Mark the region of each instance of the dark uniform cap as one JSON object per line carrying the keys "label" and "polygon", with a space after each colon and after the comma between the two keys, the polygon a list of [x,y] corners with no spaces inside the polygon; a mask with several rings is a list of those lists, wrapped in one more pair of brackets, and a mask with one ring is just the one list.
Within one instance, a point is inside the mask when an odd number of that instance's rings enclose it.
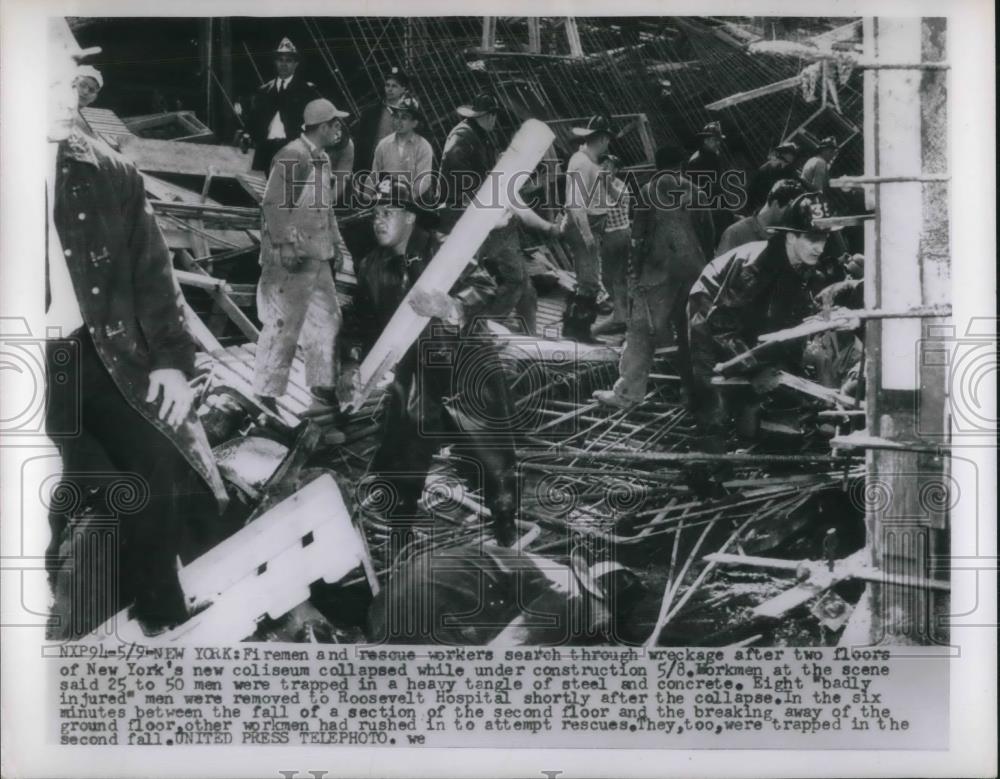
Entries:
{"label": "dark uniform cap", "polygon": [[391,79],[396,81],[404,88],[409,89],[411,84],[409,76],[400,68],[398,66],[394,66],[389,69],[383,81],[387,81]]}
{"label": "dark uniform cap", "polygon": [[586,138],[598,133],[603,133],[613,137],[614,131],[609,117],[605,115],[595,115],[588,120],[587,124],[583,127],[575,127],[571,128],[572,133],[577,136],[582,138]]}
{"label": "dark uniform cap", "polygon": [[459,106],[456,110],[459,115],[468,118],[474,118],[486,115],[486,114],[499,112],[500,106],[494,95],[487,93],[481,93],[473,98],[470,104]]}
{"label": "dark uniform cap", "polygon": [[696,135],[699,137],[716,137],[723,141],[726,137],[723,133],[721,123],[717,121],[713,121],[706,124]]}

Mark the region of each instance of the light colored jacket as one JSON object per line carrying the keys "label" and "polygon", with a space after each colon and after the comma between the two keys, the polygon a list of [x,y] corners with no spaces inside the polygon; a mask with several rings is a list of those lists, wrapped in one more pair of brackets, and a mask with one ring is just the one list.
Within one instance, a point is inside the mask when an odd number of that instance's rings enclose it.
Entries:
{"label": "light colored jacket", "polygon": [[343,257],[343,245],[333,208],[333,196],[331,188],[331,162],[325,151],[311,143],[303,136],[290,142],[275,155],[268,179],[262,204],[261,265],[279,261],[279,250],[282,244],[292,244],[300,256],[320,260]]}

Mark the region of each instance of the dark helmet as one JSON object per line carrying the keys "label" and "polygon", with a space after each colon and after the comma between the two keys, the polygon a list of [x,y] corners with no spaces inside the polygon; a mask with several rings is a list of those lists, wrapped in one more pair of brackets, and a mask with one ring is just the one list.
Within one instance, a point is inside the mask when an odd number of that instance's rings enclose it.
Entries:
{"label": "dark helmet", "polygon": [[827,220],[834,216],[828,200],[823,194],[816,192],[807,192],[797,197],[788,204],[781,225],[771,226],[770,230],[785,232],[829,232],[840,230],[840,226],[831,225]]}

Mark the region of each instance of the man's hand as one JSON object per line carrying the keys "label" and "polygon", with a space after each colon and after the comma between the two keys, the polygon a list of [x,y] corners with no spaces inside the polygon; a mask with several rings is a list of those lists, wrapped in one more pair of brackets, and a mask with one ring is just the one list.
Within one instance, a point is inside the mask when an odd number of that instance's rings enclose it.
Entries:
{"label": "man's hand", "polygon": [[771,392],[779,386],[779,372],[777,368],[771,367],[765,367],[753,375],[750,379],[752,387],[758,394],[763,395]]}
{"label": "man's hand", "polygon": [[160,405],[158,411],[158,418],[176,429],[186,419],[194,400],[194,394],[183,372],[176,369],[158,369],[151,371],[149,378],[149,388],[146,398],[146,402],[155,403],[160,396]]}
{"label": "man's hand", "polygon": [[300,256],[294,244],[286,243],[279,246],[279,257],[282,267],[287,270],[293,272],[299,270],[302,264],[304,258]]}
{"label": "man's hand", "polygon": [[864,282],[860,279],[848,279],[842,281],[836,282],[827,286],[817,294],[816,299],[824,309],[829,309],[833,307],[842,296],[846,297],[854,290]]}
{"label": "man's hand", "polygon": [[594,249],[596,245],[596,241],[593,235],[590,231],[585,232],[587,233],[582,233],[582,236],[584,244],[588,249]]}
{"label": "man's hand", "polygon": [[418,315],[430,318],[435,318],[454,323],[460,318],[459,305],[448,295],[440,290],[417,287],[410,294],[410,306]]}

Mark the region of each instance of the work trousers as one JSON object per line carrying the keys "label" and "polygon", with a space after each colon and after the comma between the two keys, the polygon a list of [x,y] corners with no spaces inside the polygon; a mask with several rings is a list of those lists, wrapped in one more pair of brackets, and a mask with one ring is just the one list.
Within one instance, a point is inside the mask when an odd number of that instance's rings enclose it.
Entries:
{"label": "work trousers", "polygon": [[447,444],[460,473],[472,489],[480,492],[484,505],[491,510],[494,525],[515,520],[517,502],[515,449],[511,425],[515,416],[506,381],[494,343],[489,336],[450,336],[438,333],[423,336],[401,364],[391,390],[383,437],[371,463],[370,472],[391,486],[395,499],[387,518],[403,522],[417,515],[417,507],[434,454]]}
{"label": "work trousers", "polygon": [[[48,552],[56,553],[68,525],[82,507],[84,499],[96,486],[105,488],[104,507],[96,511],[100,526],[114,528],[115,547],[85,566],[81,560],[73,560],[71,595],[60,604],[70,612],[58,614],[70,622],[60,626],[60,634],[67,637],[89,631],[111,614],[94,614],[110,596],[106,588],[117,588],[122,603],[134,600],[134,616],[152,623],[180,622],[187,614],[176,570],[182,520],[193,494],[199,492],[198,477],[177,448],[125,399],[103,364],[87,332],[80,330],[69,340],[49,341],[46,348],[48,373],[46,430],[59,450],[63,466],[60,485],[65,502],[53,491],[50,507],[50,525],[53,535]],[[94,539],[77,544],[76,549],[91,549],[104,542]],[[119,571],[106,570],[110,555],[119,562]]]}
{"label": "work trousers", "polygon": [[490,232],[480,251],[483,265],[494,278],[497,284],[497,290],[489,312],[490,315],[502,319],[514,314],[522,328],[529,335],[535,335],[536,325],[537,295],[529,273],[526,258],[521,248],[516,225],[512,223]]}
{"label": "work trousers", "polygon": [[341,315],[330,260],[305,259],[300,269],[293,271],[286,270],[279,262],[271,261],[264,264],[257,290],[258,314],[263,325],[256,352],[254,390],[261,397],[279,397],[285,393],[297,345],[301,342],[305,363],[306,380],[309,387],[332,387],[335,383],[334,347],[341,320]]}
{"label": "work trousers", "polygon": [[613,388],[616,394],[628,401],[640,401],[645,397],[655,349],[676,342],[678,349],[677,363],[683,384],[690,388],[690,359],[687,340],[686,303],[691,283],[668,282],[649,287],[634,286],[630,298],[625,345],[619,364],[620,375]]}
{"label": "work trousers", "polygon": [[601,287],[601,247],[607,215],[589,216],[589,223],[595,242],[593,247],[587,247],[582,234],[574,221],[570,219],[565,235],[565,240],[573,259],[576,276],[576,293],[584,298],[597,297]]}
{"label": "work trousers", "polygon": [[613,322],[622,323],[627,322],[628,306],[628,268],[631,249],[631,230],[627,228],[613,231],[607,231],[603,234],[601,254],[602,272],[602,281],[609,294],[614,307],[612,318]]}

